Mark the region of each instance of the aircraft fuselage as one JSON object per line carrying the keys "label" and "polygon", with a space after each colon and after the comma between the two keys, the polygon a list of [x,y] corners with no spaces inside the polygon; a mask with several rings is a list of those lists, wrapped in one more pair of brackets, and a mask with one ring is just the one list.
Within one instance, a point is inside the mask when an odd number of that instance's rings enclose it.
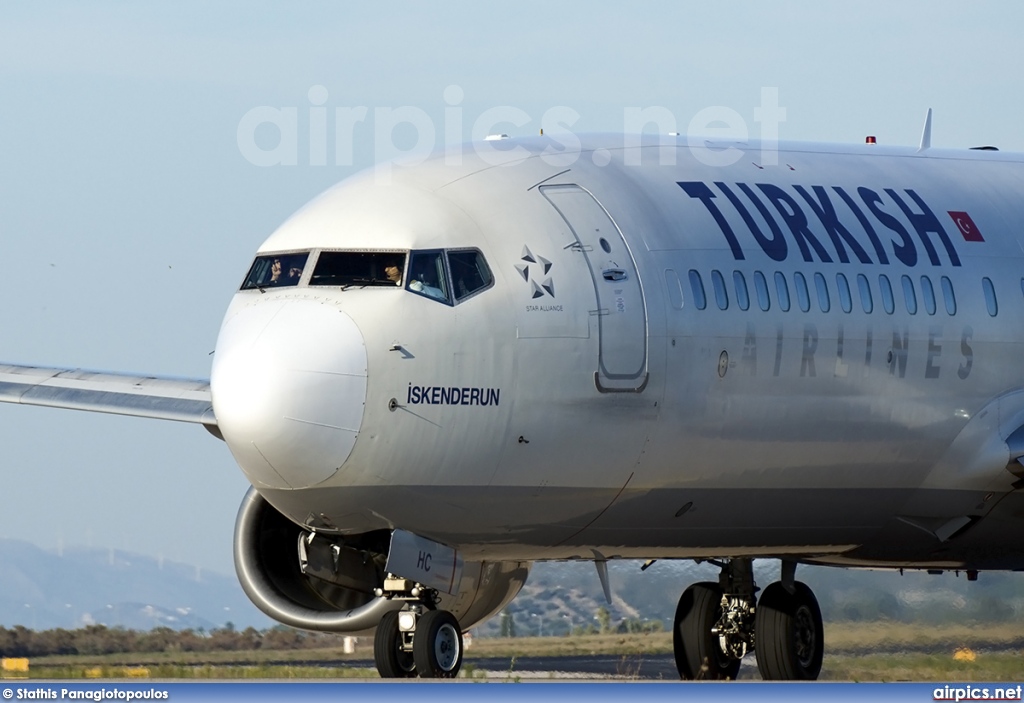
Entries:
{"label": "aircraft fuselage", "polygon": [[[1006,439],[1024,424],[1022,257],[1024,169],[1016,158],[985,152],[922,152],[874,147],[781,147],[776,166],[745,157],[728,166],[709,166],[694,149],[657,140],[632,149],[595,136],[568,166],[544,155],[546,139],[516,140],[497,166],[467,151],[458,167],[441,157],[382,176],[374,171],[335,186],[285,223],[259,250],[258,257],[307,255],[295,285],[241,289],[226,314],[210,381],[219,429],[254,487],[290,520],[321,533],[343,535],[398,528],[459,548],[467,557],[497,560],[777,556],[827,563],[1024,569],[1024,510]],[[313,284],[323,253],[401,256],[404,279],[394,285]],[[447,300],[407,288],[414,263],[429,260],[442,267]],[[461,297],[456,269],[480,255],[493,280]]]}

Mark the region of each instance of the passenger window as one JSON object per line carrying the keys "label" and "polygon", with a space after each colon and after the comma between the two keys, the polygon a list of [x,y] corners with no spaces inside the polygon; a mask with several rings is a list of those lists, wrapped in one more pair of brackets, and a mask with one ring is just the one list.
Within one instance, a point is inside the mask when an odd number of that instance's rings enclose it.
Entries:
{"label": "passenger window", "polygon": [[444,257],[441,251],[423,251],[410,253],[410,259],[408,281],[406,289],[424,296],[447,303],[451,302],[444,263]]}
{"label": "passenger window", "polygon": [[830,298],[825,277],[820,273],[815,273],[814,278],[819,305],[822,312],[829,312],[830,308]]}
{"label": "passenger window", "polygon": [[728,309],[728,297],[723,275],[717,270],[712,270],[712,281],[717,305],[722,310]]}
{"label": "passenger window", "polygon": [[794,274],[794,285],[800,309],[804,312],[808,312],[810,308],[810,302],[808,286],[804,277],[799,271]]}
{"label": "passenger window", "polygon": [[895,309],[894,297],[890,281],[885,274],[879,276],[880,293],[882,298],[883,306],[887,314],[893,314]]}
{"label": "passenger window", "polygon": [[990,316],[995,317],[998,312],[998,308],[995,291],[992,282],[989,278],[986,277],[982,279],[982,283],[988,312]]}
{"label": "passenger window", "polygon": [[917,313],[917,302],[916,293],[911,278],[906,275],[902,275],[901,280],[907,311],[912,315]]}
{"label": "passenger window", "polygon": [[250,269],[242,286],[242,290],[271,288],[278,287],[297,286],[301,277],[309,254],[309,252],[287,254],[274,254],[257,257]]}
{"label": "passenger window", "polygon": [[767,312],[770,308],[770,298],[766,280],[762,272],[756,271],[754,274],[754,283],[760,309]]}
{"label": "passenger window", "polygon": [[787,312],[790,310],[790,297],[788,288],[788,284],[784,275],[782,272],[775,272],[774,276],[779,304],[782,311]]}
{"label": "passenger window", "polygon": [[922,296],[925,309],[928,315],[935,315],[937,308],[937,304],[933,286],[930,280],[927,276],[921,276],[920,280]]}
{"label": "passenger window", "polygon": [[945,276],[940,278],[940,283],[943,295],[946,310],[948,315],[952,316],[956,314],[957,309],[954,291],[952,284],[949,278]]}
{"label": "passenger window", "polygon": [[374,252],[350,252],[324,251],[319,254],[309,284],[313,286],[336,286],[349,287],[388,286],[392,287],[401,285],[406,258],[404,253]]}
{"label": "passenger window", "polygon": [[[456,300],[461,301],[475,293],[490,287],[493,283],[493,276],[481,252],[474,249],[472,250],[457,250],[448,252],[449,268]],[[542,286],[551,286],[550,281],[545,281]]]}
{"label": "passenger window", "polygon": [[694,299],[695,306],[700,310],[706,309],[706,298],[703,283],[700,274],[695,270],[690,270],[688,275]]}
{"label": "passenger window", "polygon": [[836,278],[837,286],[839,294],[840,302],[842,308],[845,313],[851,313],[853,307],[851,291],[847,278],[843,273],[837,273]]}
{"label": "passenger window", "polygon": [[869,314],[873,312],[873,299],[868,278],[863,274],[858,274],[857,279],[858,287],[862,308],[865,313]]}
{"label": "passenger window", "polygon": [[745,311],[749,309],[750,300],[747,285],[743,274],[739,271],[734,271],[733,277],[737,303],[741,310]]}

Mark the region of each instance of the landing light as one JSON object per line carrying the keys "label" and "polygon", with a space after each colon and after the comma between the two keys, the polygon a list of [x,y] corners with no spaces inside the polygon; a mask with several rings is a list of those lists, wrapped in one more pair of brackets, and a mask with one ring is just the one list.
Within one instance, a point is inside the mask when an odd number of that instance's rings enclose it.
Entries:
{"label": "landing light", "polygon": [[416,617],[414,612],[410,611],[403,611],[399,613],[398,623],[400,631],[408,632],[415,630],[416,622]]}

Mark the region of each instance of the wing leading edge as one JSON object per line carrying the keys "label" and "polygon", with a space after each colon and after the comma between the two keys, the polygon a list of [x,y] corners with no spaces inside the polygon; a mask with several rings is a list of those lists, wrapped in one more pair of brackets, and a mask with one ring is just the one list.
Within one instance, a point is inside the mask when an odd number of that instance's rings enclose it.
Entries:
{"label": "wing leading edge", "polygon": [[79,369],[66,369],[0,364],[0,402],[14,403],[81,410],[202,424],[215,436],[220,436],[212,406],[209,381],[204,379],[185,379],[87,371]]}

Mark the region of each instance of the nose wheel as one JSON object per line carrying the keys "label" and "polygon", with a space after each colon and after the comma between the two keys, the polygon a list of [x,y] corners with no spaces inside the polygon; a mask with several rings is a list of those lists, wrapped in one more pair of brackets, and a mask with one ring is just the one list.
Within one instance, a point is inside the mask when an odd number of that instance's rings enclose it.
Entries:
{"label": "nose wheel", "polygon": [[426,612],[419,620],[413,643],[413,655],[417,674],[422,678],[454,678],[461,667],[463,655],[463,644],[461,632],[456,618],[449,611],[435,610]]}
{"label": "nose wheel", "polygon": [[377,670],[382,678],[411,678],[416,676],[416,669],[413,656],[405,634],[399,630],[399,613],[394,610],[384,615],[377,627],[374,642],[374,657]]}
{"label": "nose wheel", "polygon": [[377,670],[382,678],[453,678],[457,676],[463,660],[463,641],[459,623],[452,613],[442,610],[429,610],[422,613],[408,610],[400,612],[393,611],[385,614],[378,625],[374,642],[374,657]]}

